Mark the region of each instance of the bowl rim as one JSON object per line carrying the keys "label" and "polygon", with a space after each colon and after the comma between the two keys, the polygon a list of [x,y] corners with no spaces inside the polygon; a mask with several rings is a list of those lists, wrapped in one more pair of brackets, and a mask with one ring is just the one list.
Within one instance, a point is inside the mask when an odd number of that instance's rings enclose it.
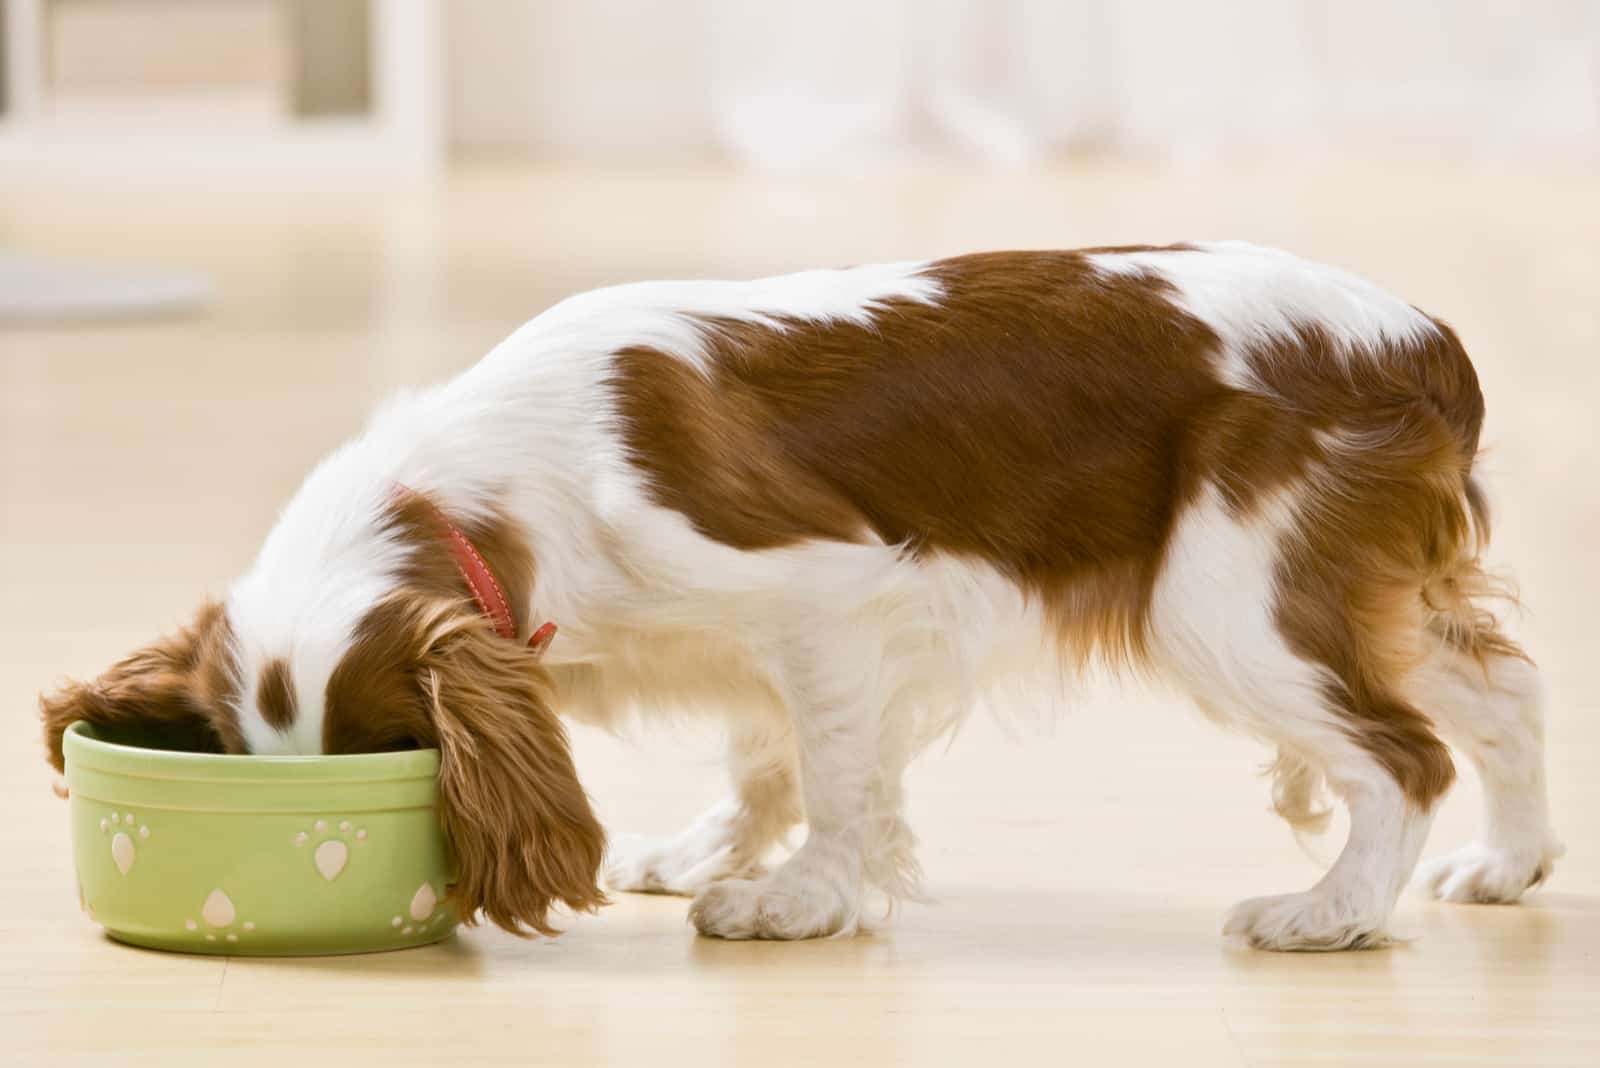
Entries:
{"label": "bowl rim", "polygon": [[361,754],[309,755],[269,755],[204,753],[156,749],[109,741],[96,735],[96,725],[82,719],[69,724],[62,739],[69,770],[74,766],[110,774],[146,778],[176,778],[190,781],[263,782],[394,782],[421,779],[436,779],[441,762],[437,748]]}

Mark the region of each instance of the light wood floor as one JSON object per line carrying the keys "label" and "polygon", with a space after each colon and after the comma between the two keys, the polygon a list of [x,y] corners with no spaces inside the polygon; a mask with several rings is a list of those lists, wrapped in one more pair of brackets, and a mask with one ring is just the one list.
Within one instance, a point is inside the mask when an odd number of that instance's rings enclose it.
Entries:
{"label": "light wood floor", "polygon": [[[1593,176],[1327,163],[1177,174],[1122,168],[1024,175],[750,179],[709,172],[464,171],[435,191],[0,188],[0,241],[43,254],[205,268],[221,291],[210,315],[179,322],[0,331],[0,1037],[2,1064],[789,1064],[1600,1064],[1600,692],[1594,612],[1600,597],[1595,415],[1600,364],[1600,201]],[[386,390],[447,375],[562,294],[608,281],[667,275],[737,274],[1006,246],[1060,246],[1224,236],[1278,244],[1364,272],[1457,325],[1477,359],[1488,394],[1499,557],[1516,565],[1530,611],[1520,631],[1548,668],[1554,812],[1571,854],[1522,908],[1440,906],[1407,896],[1395,927],[1416,940],[1382,952],[1288,957],[1226,948],[1217,929],[1233,900],[1308,886],[1320,869],[1267,811],[1261,751],[1160,696],[1096,690],[1054,727],[981,722],[915,767],[911,797],[934,905],[910,905],[874,935],[814,944],[722,944],[695,938],[680,900],[626,896],[555,941],[528,942],[480,929],[434,948],[363,958],[262,961],[186,958],[110,944],[76,909],[63,806],[51,797],[35,731],[34,694],[64,674],[89,674],[186,613],[240,570],[308,465],[351,431]],[[666,833],[718,794],[715,737],[694,731],[628,740],[579,734],[580,770],[612,828]],[[1437,822],[1430,853],[1469,839],[1477,804],[1469,776]],[[1311,846],[1325,860],[1339,845],[1330,837]]]}

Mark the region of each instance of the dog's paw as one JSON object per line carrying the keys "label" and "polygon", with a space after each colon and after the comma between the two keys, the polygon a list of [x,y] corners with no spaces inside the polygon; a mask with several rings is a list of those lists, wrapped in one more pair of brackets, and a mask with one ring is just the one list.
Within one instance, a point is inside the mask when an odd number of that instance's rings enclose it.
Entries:
{"label": "dog's paw", "polygon": [[1373,948],[1387,944],[1389,940],[1383,929],[1382,916],[1365,915],[1337,896],[1309,891],[1300,893],[1250,899],[1234,907],[1224,924],[1224,935],[1242,940],[1254,948],[1278,951],[1332,951]]}
{"label": "dog's paw", "polygon": [[607,885],[616,891],[693,896],[719,880],[735,877],[750,877],[762,874],[758,865],[740,861],[733,845],[712,835],[699,834],[693,828],[676,837],[660,839],[637,835],[618,835],[609,843],[604,874]]}
{"label": "dog's paw", "polygon": [[732,879],[714,883],[699,894],[690,906],[689,918],[699,932],[707,936],[733,940],[752,939],[796,940],[852,933],[856,926],[856,909],[842,900],[825,885],[804,879],[786,878],[782,870],[775,875],[760,879]]}
{"label": "dog's paw", "polygon": [[1435,898],[1450,902],[1495,904],[1516,902],[1525,891],[1547,879],[1563,849],[1559,846],[1537,849],[1517,850],[1474,842],[1453,852],[1425,862],[1419,866],[1414,882]]}

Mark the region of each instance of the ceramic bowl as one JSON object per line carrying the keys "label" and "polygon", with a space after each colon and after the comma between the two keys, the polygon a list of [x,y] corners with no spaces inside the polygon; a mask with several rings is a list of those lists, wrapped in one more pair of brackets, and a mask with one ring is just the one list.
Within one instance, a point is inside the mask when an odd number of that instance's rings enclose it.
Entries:
{"label": "ceramic bowl", "polygon": [[237,955],[315,955],[391,950],[431,943],[451,934],[459,919],[444,897],[453,870],[437,814],[438,751],[424,750],[350,756],[262,757],[168,751],[148,736],[78,722],[69,728],[64,739],[76,868],[84,911],[118,941],[166,950]]}

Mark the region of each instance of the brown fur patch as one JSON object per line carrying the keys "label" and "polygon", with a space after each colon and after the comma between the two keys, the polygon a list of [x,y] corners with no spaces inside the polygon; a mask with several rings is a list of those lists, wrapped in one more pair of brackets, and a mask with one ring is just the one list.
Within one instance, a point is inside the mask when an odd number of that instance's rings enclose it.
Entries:
{"label": "brown fur patch", "polygon": [[234,708],[237,695],[235,656],[231,629],[223,605],[209,601],[203,604],[194,623],[121,660],[92,682],[70,684],[40,700],[48,760],[58,771],[63,768],[62,734],[77,719],[108,726],[147,726],[157,729],[170,747],[192,751],[245,752],[245,746]]}
{"label": "brown fur patch", "polygon": [[439,636],[423,675],[440,760],[441,818],[457,859],[458,877],[450,892],[465,917],[481,909],[487,919],[516,934],[527,928],[551,935],[547,909],[558,900],[574,911],[593,911],[607,901],[597,882],[606,839],[575,772],[565,732],[554,712],[551,683],[534,652],[497,636],[481,616],[456,621]]}
{"label": "brown fur patch", "polygon": [[616,386],[630,451],[662,503],[683,513],[706,535],[742,549],[767,548],[815,537],[905,543],[914,553],[943,552],[986,559],[1038,595],[1078,649],[1118,655],[1141,650],[1145,609],[1174,515],[1196,486],[1182,454],[1188,416],[1197,405],[1221,402],[1225,393],[1209,366],[1218,340],[1209,328],[1158,299],[1166,287],[1146,277],[1103,278],[1080,253],[988,253],[942,261],[932,271],[946,292],[937,305],[890,299],[871,324],[795,322],[782,331],[723,319],[706,323],[710,375],[705,377],[672,355],[638,347],[620,353]]}
{"label": "brown fur patch", "polygon": [[1352,736],[1392,773],[1413,800],[1425,806],[1442,794],[1454,778],[1453,762],[1426,714],[1399,698],[1399,682],[1421,662],[1437,628],[1470,609],[1470,596],[1452,594],[1476,583],[1479,551],[1487,532],[1487,514],[1470,474],[1483,416],[1483,402],[1471,364],[1452,331],[1442,325],[1440,335],[1342,365],[1331,338],[1318,329],[1303,328],[1297,338],[1252,353],[1252,364],[1264,384],[1323,435],[1308,457],[1306,501],[1292,547],[1279,562],[1277,622],[1294,651],[1330,668],[1336,679],[1326,698],[1347,715]]}
{"label": "brown fur patch", "polygon": [[[451,554],[447,530],[437,506],[421,494],[408,490],[398,492],[389,506],[388,523],[410,550],[401,578],[405,596],[374,606],[358,625],[351,646],[330,677],[325,693],[323,740],[325,753],[352,753],[415,747],[429,731],[416,674],[419,653],[414,632],[405,624],[418,600],[431,603],[457,602],[464,615],[478,610]],[[492,568],[509,601],[518,626],[518,644],[527,641],[533,627],[524,617],[534,581],[534,562],[521,528],[508,518],[471,522],[451,517]]]}
{"label": "brown fur patch", "polygon": [[519,639],[501,638],[478,609],[451,556],[446,529],[434,505],[413,493],[402,493],[391,506],[391,523],[412,546],[401,592],[368,612],[327,685],[323,743],[330,754],[434,746],[441,750],[440,817],[457,862],[459,876],[449,892],[469,924],[478,912],[513,933],[555,933],[547,912],[557,901],[576,911],[591,911],[606,901],[597,884],[605,837],[577,778],[564,731],[552,708],[549,677],[525,642],[532,628],[525,616],[534,576],[533,561],[520,529],[508,519],[468,524],[452,516],[492,567],[517,615]]}
{"label": "brown fur patch", "polygon": [[257,708],[264,721],[270,726],[282,731],[287,728],[295,721],[297,707],[287,662],[280,658],[269,661],[263,668],[257,689]]}
{"label": "brown fur patch", "polygon": [[[705,535],[738,548],[761,549],[816,538],[903,543],[914,553],[940,552],[986,560],[1040,598],[1073,654],[1136,662],[1146,650],[1146,613],[1175,520],[1203,485],[1215,484],[1233,513],[1246,517],[1266,493],[1288,486],[1308,487],[1314,510],[1304,518],[1281,575],[1280,627],[1296,652],[1330,668],[1339,681],[1327,699],[1349,717],[1351,731],[1420,803],[1438,796],[1454,771],[1426,716],[1393,696],[1432,620],[1424,592],[1478,574],[1469,513],[1483,509],[1468,476],[1484,409],[1472,367],[1449,328],[1424,343],[1347,357],[1316,327],[1247,355],[1263,388],[1246,391],[1227,386],[1216,372],[1221,341],[1209,327],[1172,305],[1168,285],[1153,274],[1100,275],[1081,252],[1018,252],[967,256],[938,262],[928,270],[945,292],[935,305],[888,299],[870,323],[791,321],[781,329],[727,320],[706,321],[707,373],[666,352],[634,347],[618,354],[615,388],[630,453],[660,503],[681,512]],[[1346,456],[1340,441],[1367,445]]]}
{"label": "brown fur patch", "polygon": [[418,673],[426,649],[415,622],[418,611],[414,597],[400,596],[385,601],[368,612],[356,628],[352,643],[331,674],[325,692],[323,750],[329,754],[379,752],[422,747],[432,733]]}
{"label": "brown fur patch", "polygon": [[[408,490],[397,493],[389,508],[388,522],[412,549],[402,576],[406,587],[424,595],[472,597],[471,591],[460,574],[449,547],[449,536],[438,505],[422,494]],[[531,635],[534,624],[524,618],[534,582],[534,561],[525,533],[518,523],[503,513],[482,521],[453,516],[449,518],[472,542],[501,585],[517,623],[519,640],[525,642]]]}
{"label": "brown fur patch", "polygon": [[549,678],[533,651],[497,635],[475,606],[456,596],[441,598],[403,593],[375,608],[362,622],[354,644],[330,678],[325,743],[328,752],[357,752],[436,745],[441,753],[440,817],[457,862],[458,876],[449,893],[470,924],[478,911],[508,931],[554,933],[547,912],[558,901],[577,911],[591,911],[606,901],[596,882],[604,848],[604,834],[577,778],[564,731],[552,708]]}

